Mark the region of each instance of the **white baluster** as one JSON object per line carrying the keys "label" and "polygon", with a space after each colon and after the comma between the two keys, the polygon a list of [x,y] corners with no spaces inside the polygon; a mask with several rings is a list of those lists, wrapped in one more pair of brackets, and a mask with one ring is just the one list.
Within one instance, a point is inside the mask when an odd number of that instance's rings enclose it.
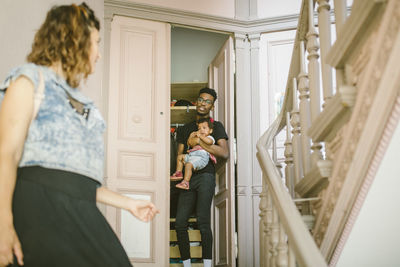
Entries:
{"label": "white baluster", "polygon": [[[265,180],[263,178],[262,184],[263,184],[262,188],[262,192],[260,194],[260,201],[259,206],[260,212],[259,217],[260,215],[259,232],[260,253],[260,255],[263,255],[267,252],[265,245],[266,241],[266,230],[265,232],[267,218],[266,217],[267,211],[266,213],[267,205],[267,196]],[[260,266],[267,266],[264,262],[264,257],[260,256]]]}
{"label": "white baluster", "polygon": [[[311,115],[311,122],[313,122],[318,116],[320,112],[320,79],[319,74],[320,68],[318,59],[319,57],[318,49],[319,51],[318,34],[314,26],[313,0],[309,0],[308,4],[309,6],[309,21],[308,26],[309,30],[307,34],[307,41],[308,61],[309,59],[308,67],[309,77],[310,93]],[[322,155],[320,149],[322,148],[321,143],[313,142],[311,149],[312,149],[311,160],[313,166],[315,166],[318,160],[322,159]]]}
{"label": "white baluster", "polygon": [[288,242],[289,251],[288,252],[288,266],[291,267],[296,267],[296,260],[295,255],[293,251],[290,246],[290,239]]}
{"label": "white baluster", "polygon": [[277,266],[280,267],[288,267],[288,261],[289,263],[288,256],[288,250],[287,237],[283,226],[280,222],[279,225],[279,240],[277,248],[278,253],[277,260]]}
{"label": "white baluster", "polygon": [[294,197],[294,175],[293,156],[293,152],[291,136],[290,127],[290,114],[288,111],[286,114],[286,140],[284,144],[285,146],[285,152],[284,150],[286,168],[285,169],[285,175],[286,185],[292,197]]}
{"label": "white baluster", "polygon": [[339,34],[345,22],[347,14],[346,8],[346,0],[334,0],[334,6],[335,20],[336,34],[338,38],[339,36]]}
{"label": "white baluster", "polygon": [[[347,13],[346,8],[346,0],[334,0],[334,4],[335,24],[337,40],[339,38],[340,32],[341,31],[346,20]],[[339,88],[344,82],[344,73],[343,69],[336,69],[336,88]]]}
{"label": "white baluster", "polygon": [[314,26],[313,0],[309,0],[308,4],[309,6],[309,11],[308,31],[306,36],[307,40],[308,64],[309,83],[310,91],[311,115],[311,122],[313,122],[320,113],[320,83],[319,70],[320,68],[318,58],[319,60],[319,49],[318,34]]}
{"label": "white baluster", "polygon": [[270,266],[269,264],[271,257],[271,246],[272,232],[273,206],[271,193],[270,193],[268,188],[266,185],[266,219],[264,222],[264,231],[265,235],[264,252],[265,250],[264,257],[264,266]]}
{"label": "white baluster", "polygon": [[323,93],[323,97],[324,101],[323,106],[325,106],[327,102],[331,98],[333,93],[332,84],[332,69],[329,65],[325,63],[325,59],[328,52],[331,46],[331,33],[330,12],[329,14],[330,7],[329,0],[317,0],[318,4],[318,22],[320,38],[321,50],[321,69],[322,77]]}
{"label": "white baluster", "polygon": [[[272,219],[270,226],[270,233],[271,231],[269,243],[270,256],[269,265],[267,266],[276,266],[277,264],[277,257],[278,253],[277,248],[279,240],[279,230],[278,213],[272,202]],[[272,201],[272,197],[271,200]]]}
{"label": "white baluster", "polygon": [[299,96],[300,102],[300,110],[301,140],[302,162],[303,169],[303,173],[307,173],[310,169],[311,164],[310,161],[310,139],[307,135],[307,131],[311,124],[310,118],[311,118],[310,112],[309,89],[308,76],[306,72],[305,65],[305,54],[304,41],[300,41],[300,72],[298,76],[299,81],[299,85],[298,89],[300,94]]}
{"label": "white baluster", "polygon": [[282,177],[282,165],[278,160],[277,156],[277,152],[276,137],[273,138],[272,149],[272,158],[275,164],[275,165],[277,168],[281,177]]}
{"label": "white baluster", "polygon": [[[300,132],[301,132],[301,122],[300,113],[298,107],[297,84],[296,78],[293,78],[293,108],[291,114],[292,116],[291,120],[291,124],[293,128],[292,133],[293,133],[292,144],[293,150],[294,172],[294,186],[298,183],[303,176],[302,163],[302,148]],[[308,144],[308,151],[310,146]]]}

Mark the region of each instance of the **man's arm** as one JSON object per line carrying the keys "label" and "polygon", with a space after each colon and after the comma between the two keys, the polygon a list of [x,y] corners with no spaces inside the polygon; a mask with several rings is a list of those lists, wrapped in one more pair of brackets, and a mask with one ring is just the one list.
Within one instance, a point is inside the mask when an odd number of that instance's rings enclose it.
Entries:
{"label": "man's arm", "polygon": [[201,139],[200,141],[200,145],[208,152],[212,154],[217,157],[225,160],[229,158],[229,147],[226,139],[219,139],[216,144],[213,145],[209,145],[204,142]]}

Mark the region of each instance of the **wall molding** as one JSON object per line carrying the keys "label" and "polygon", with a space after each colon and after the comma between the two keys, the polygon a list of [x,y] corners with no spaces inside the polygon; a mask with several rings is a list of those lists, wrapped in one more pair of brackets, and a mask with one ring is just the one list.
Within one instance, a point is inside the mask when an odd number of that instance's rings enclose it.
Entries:
{"label": "wall molding", "polygon": [[252,188],[252,194],[253,198],[254,196],[259,197],[262,192],[262,185],[253,185]]}
{"label": "wall molding", "polygon": [[[231,18],[216,16],[181,10],[140,3],[134,3],[128,0],[104,0],[104,4],[105,8],[104,13],[104,17],[111,17],[114,15],[118,15],[158,21],[179,25],[185,27],[189,26],[199,28],[215,31],[215,30],[224,32],[233,33],[251,34],[256,33],[265,33],[289,30],[295,30],[298,24],[299,14],[280,16],[260,19],[254,16],[254,10],[256,2],[252,1],[250,16],[246,17],[236,14],[235,18]],[[333,8],[330,12],[331,22],[334,23],[335,17],[334,18]],[[350,15],[351,7],[347,7],[347,14]],[[315,10],[315,22],[317,22],[317,13]]]}
{"label": "wall molding", "polygon": [[262,19],[244,20],[227,18],[179,10],[138,3],[133,3],[126,0],[104,0],[105,10],[105,17],[116,15],[132,17],[150,20],[160,21],[185,26],[189,26],[220,31],[224,32],[248,34],[255,33],[263,33],[286,30],[297,28],[299,14]]}

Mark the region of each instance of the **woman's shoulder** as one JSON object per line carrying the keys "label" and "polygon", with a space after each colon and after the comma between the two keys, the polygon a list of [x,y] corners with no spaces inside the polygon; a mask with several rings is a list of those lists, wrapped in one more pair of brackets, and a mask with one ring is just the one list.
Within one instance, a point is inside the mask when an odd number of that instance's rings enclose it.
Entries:
{"label": "woman's shoulder", "polygon": [[9,72],[5,79],[0,85],[0,90],[3,90],[9,87],[10,83],[12,82],[21,76],[24,76],[30,80],[31,80],[34,85],[35,89],[36,88],[39,81],[39,72],[40,66],[37,65],[33,63],[27,63],[22,65],[21,65],[14,68]]}
{"label": "woman's shoulder", "polygon": [[25,74],[34,73],[36,74],[42,66],[32,63],[26,63],[12,68],[8,75],[9,76],[14,76],[19,74],[20,73]]}

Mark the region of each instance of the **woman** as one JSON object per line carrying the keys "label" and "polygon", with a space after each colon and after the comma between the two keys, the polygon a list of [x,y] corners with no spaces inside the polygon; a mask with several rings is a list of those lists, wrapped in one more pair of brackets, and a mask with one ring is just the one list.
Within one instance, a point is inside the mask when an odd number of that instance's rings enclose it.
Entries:
{"label": "woman", "polygon": [[[0,267],[10,264],[32,266],[132,266],[118,239],[96,206],[96,201],[127,210],[141,220],[149,222],[158,211],[151,202],[127,198],[102,187],[104,147],[103,143],[104,121],[95,105],[77,89],[81,81],[94,71],[96,62],[100,56],[98,49],[100,23],[86,3],[75,5],[53,7],[48,13],[45,21],[36,34],[31,52],[27,58],[30,63],[14,69],[0,87]],[[34,99],[41,98],[39,87],[44,87],[44,98],[40,100],[39,112],[34,112]]]}

